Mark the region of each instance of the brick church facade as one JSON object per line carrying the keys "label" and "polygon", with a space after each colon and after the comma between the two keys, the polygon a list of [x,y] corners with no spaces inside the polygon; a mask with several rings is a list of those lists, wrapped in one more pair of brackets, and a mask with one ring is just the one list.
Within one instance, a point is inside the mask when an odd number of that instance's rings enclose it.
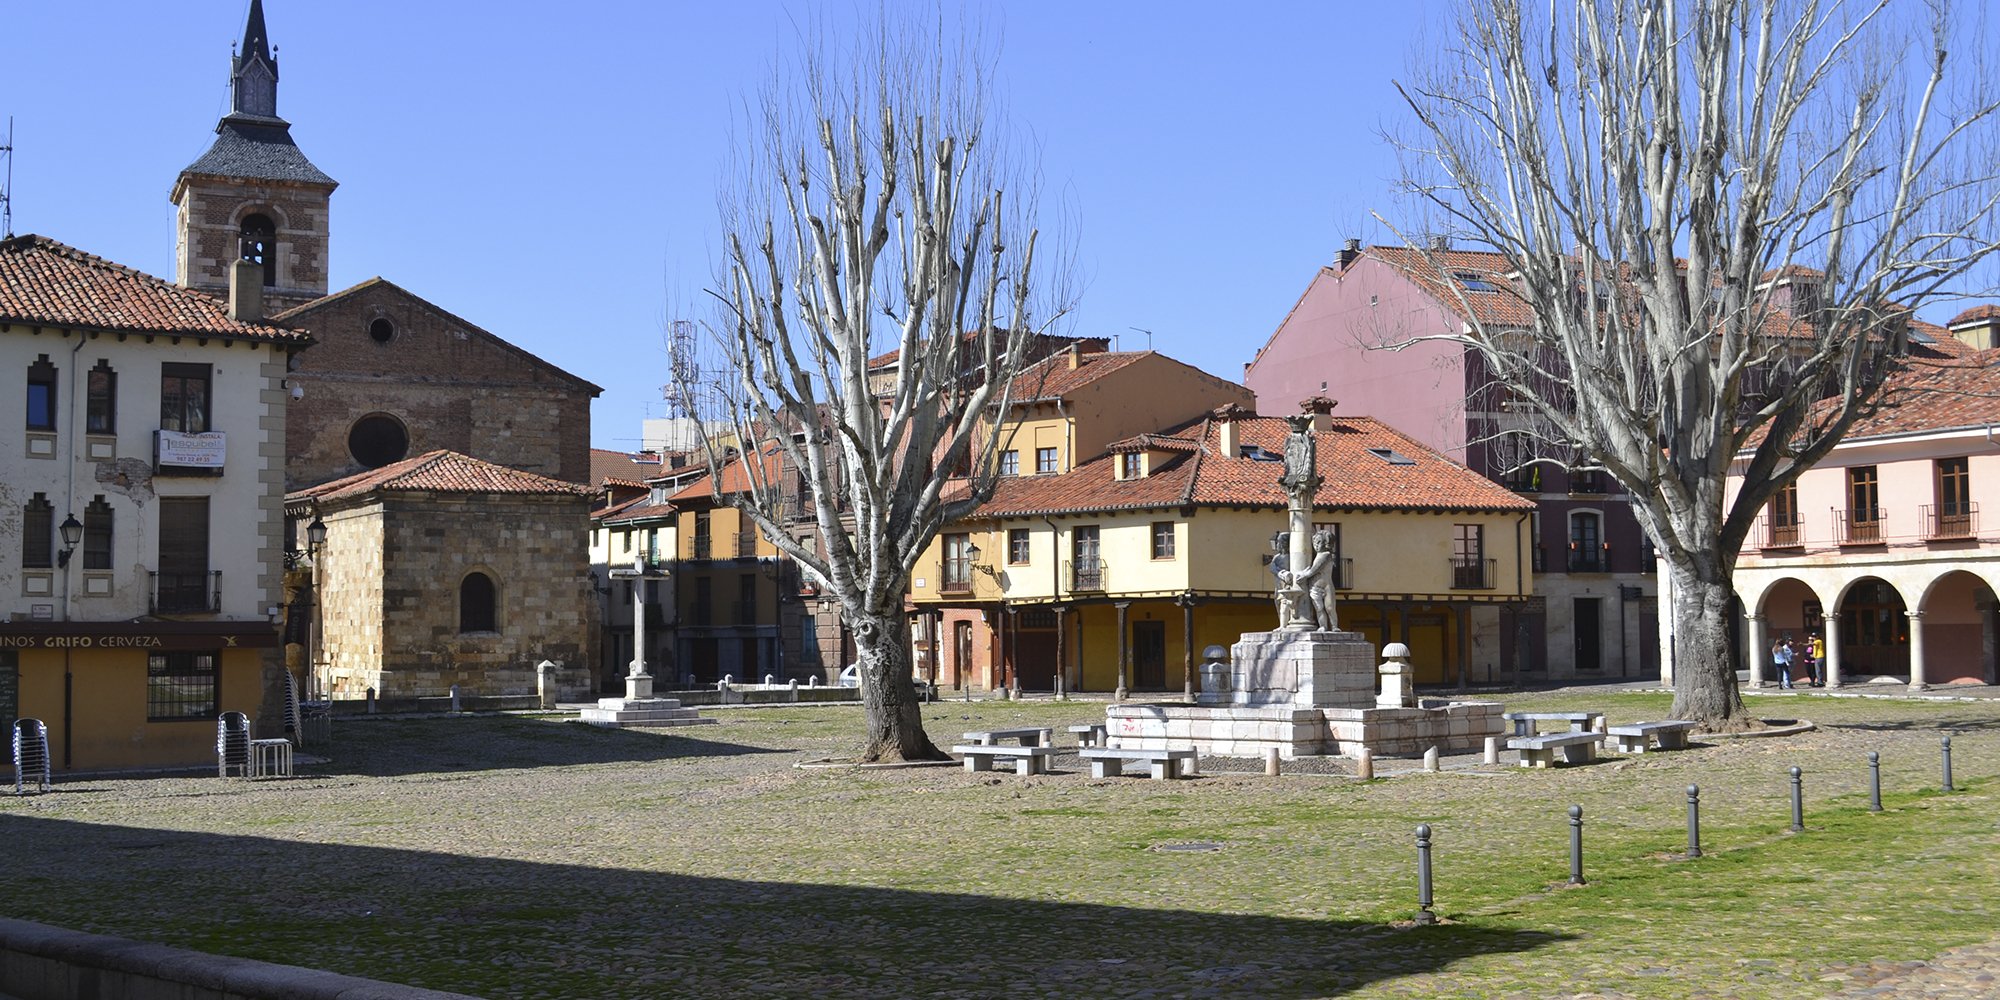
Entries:
{"label": "brick church facade", "polygon": [[[304,646],[302,687],[314,693],[359,698],[369,686],[386,695],[437,696],[453,682],[472,694],[511,695],[532,692],[532,656],[562,661],[559,688],[578,696],[593,690],[597,614],[587,570],[587,502],[520,502],[523,496],[567,497],[588,478],[589,406],[601,389],[379,276],[329,294],[331,196],[338,183],[304,156],[277,108],[278,67],[270,47],[260,0],[252,0],[242,44],[231,62],[232,108],[217,124],[213,145],[178,176],[171,197],[177,208],[177,282],[198,290],[227,295],[229,273],[239,260],[256,264],[263,286],[253,294],[267,323],[311,334],[314,345],[293,358],[285,383],[288,398],[283,489],[293,563],[320,581],[317,601],[308,587],[296,602],[286,641]],[[320,508],[328,483],[365,480],[370,473],[438,453],[510,470],[507,491],[492,492],[492,477],[425,479],[422,504],[391,487],[371,504],[344,504],[342,538],[450,538],[452,545],[378,546],[366,567],[338,566],[345,550],[308,551],[308,524],[329,519]],[[496,619],[405,627],[409,605],[456,606],[471,575],[487,577],[509,611]],[[377,637],[371,646],[328,641],[325,628],[300,624],[315,608],[341,608],[342,625]],[[508,550],[528,535],[539,539],[533,551],[562,550],[575,556],[534,565]],[[476,667],[383,673],[420,650],[432,660]]]}

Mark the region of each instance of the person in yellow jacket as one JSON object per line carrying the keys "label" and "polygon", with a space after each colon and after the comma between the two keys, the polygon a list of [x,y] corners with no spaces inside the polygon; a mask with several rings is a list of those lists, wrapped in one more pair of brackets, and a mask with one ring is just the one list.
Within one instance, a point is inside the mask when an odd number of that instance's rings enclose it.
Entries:
{"label": "person in yellow jacket", "polygon": [[1825,683],[1825,646],[1823,637],[1816,633],[1811,636],[1807,654],[1807,664],[1811,686],[1823,687]]}

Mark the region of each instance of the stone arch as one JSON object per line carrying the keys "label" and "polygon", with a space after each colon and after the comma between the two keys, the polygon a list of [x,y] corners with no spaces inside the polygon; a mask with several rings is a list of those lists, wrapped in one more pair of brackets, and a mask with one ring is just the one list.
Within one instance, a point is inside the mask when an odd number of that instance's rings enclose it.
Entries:
{"label": "stone arch", "polygon": [[1941,571],[1925,586],[1917,606],[1920,618],[1916,626],[1921,629],[1922,671],[1925,683],[1994,683],[1995,675],[1996,624],[2000,624],[1995,588],[1983,575],[1968,567],[1940,567]]}
{"label": "stone arch", "polygon": [[456,590],[458,609],[457,630],[460,635],[497,632],[501,630],[503,623],[501,611],[502,605],[500,575],[482,565],[471,568],[460,577]]}
{"label": "stone arch", "polygon": [[1910,671],[1910,624],[1907,592],[1921,592],[1921,588],[1902,586],[1888,576],[1870,573],[1855,576],[1841,588],[1834,611],[1828,615],[1828,628],[1838,628],[1843,682],[1860,682],[1872,678],[1908,679]]}

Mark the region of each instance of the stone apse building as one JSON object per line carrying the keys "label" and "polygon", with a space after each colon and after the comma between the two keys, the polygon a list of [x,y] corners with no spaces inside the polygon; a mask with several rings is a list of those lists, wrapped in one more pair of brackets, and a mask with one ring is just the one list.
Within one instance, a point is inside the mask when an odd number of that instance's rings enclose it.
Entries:
{"label": "stone apse building", "polygon": [[[296,355],[284,380],[290,408],[285,438],[284,488],[292,491],[290,547],[304,546],[303,526],[315,518],[310,488],[443,450],[545,478],[583,485],[589,474],[589,404],[601,389],[380,277],[328,294],[333,179],[301,152],[277,106],[278,66],[270,47],[260,0],[252,0],[241,46],[231,63],[232,107],[218,123],[211,147],[178,175],[171,194],[177,209],[177,272],[180,283],[196,290],[219,292],[234,261],[249,261],[261,276],[268,323],[312,334],[314,351]],[[389,536],[459,537],[489,499],[514,529],[540,517],[540,531],[577,552],[540,573],[510,575],[511,628],[545,632],[548,648],[566,647],[575,622],[595,619],[595,602],[587,585],[588,518],[565,503],[519,506],[507,491],[467,491],[450,504],[382,503],[378,513]],[[342,558],[332,547],[319,558],[325,586],[365,586],[374,594],[408,573],[452,574],[458,564],[421,545],[383,548],[378,580],[368,583],[327,561]],[[331,660],[337,644],[321,642],[308,651],[315,678],[362,676],[382,664]],[[399,617],[385,609],[382,650],[419,650],[436,644],[427,626],[398,633]],[[511,665],[461,682],[478,693],[524,694]],[[587,691],[596,649],[592,638],[565,664],[564,687]],[[347,604],[351,598],[323,590],[319,604]],[[295,615],[309,614],[314,603],[309,594],[295,605]],[[443,694],[412,683],[409,694]],[[539,599],[522,592],[546,587]]]}

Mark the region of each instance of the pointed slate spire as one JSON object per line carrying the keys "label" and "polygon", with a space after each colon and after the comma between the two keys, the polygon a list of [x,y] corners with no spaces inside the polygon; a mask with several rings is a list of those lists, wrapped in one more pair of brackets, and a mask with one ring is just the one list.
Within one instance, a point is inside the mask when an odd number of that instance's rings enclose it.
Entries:
{"label": "pointed slate spire", "polygon": [[233,113],[272,118],[277,117],[275,102],[278,77],[277,63],[270,50],[261,0],[251,0],[243,42],[233,61],[232,70]]}

